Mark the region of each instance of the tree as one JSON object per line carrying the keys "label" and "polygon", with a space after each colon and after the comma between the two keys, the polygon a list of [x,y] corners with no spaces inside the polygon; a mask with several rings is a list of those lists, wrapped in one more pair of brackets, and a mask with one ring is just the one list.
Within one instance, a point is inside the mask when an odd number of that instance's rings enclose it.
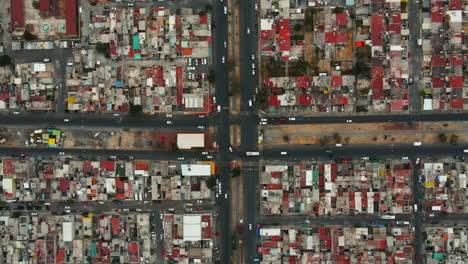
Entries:
{"label": "tree", "polygon": [[105,43],[98,42],[95,47],[95,49],[98,53],[103,54],[106,58],[110,58],[110,45],[108,43],[104,44]]}
{"label": "tree", "polygon": [[349,144],[350,140],[350,137],[349,136],[344,138],[346,144]]}
{"label": "tree", "polygon": [[420,93],[421,98],[422,97],[425,97],[426,95],[425,89],[424,91],[423,89]]}
{"label": "tree", "polygon": [[458,143],[459,139],[457,135],[452,135],[450,138],[450,144],[453,144],[454,145]]}
{"label": "tree", "polygon": [[341,135],[340,137],[339,133],[335,133],[334,132],[333,137],[335,141],[335,143],[341,143]]}
{"label": "tree", "polygon": [[446,143],[448,139],[448,138],[444,133],[441,133],[439,134],[438,135],[439,142],[440,140],[442,143]]}
{"label": "tree", "polygon": [[32,7],[35,9],[39,9],[39,3],[37,1],[33,1],[32,3]]}
{"label": "tree", "polygon": [[203,10],[207,13],[210,13],[211,12],[213,8],[212,5],[208,4],[204,7],[206,8]]}
{"label": "tree", "polygon": [[209,74],[208,75],[208,79],[209,83],[213,84],[214,82],[215,84],[215,74],[214,70],[210,70]]}
{"label": "tree", "polygon": [[2,55],[4,56],[0,56],[0,66],[2,67],[6,66],[11,65],[11,58],[7,55]]}
{"label": "tree", "polygon": [[288,142],[289,142],[289,138],[290,139],[288,135],[284,135],[283,137],[283,141]]}
{"label": "tree", "polygon": [[141,105],[136,105],[130,104],[130,113],[132,117],[136,118],[140,118],[143,112],[143,109]]}
{"label": "tree", "polygon": [[238,167],[231,169],[231,177],[235,178],[239,176],[240,176],[241,172],[241,169]]}
{"label": "tree", "polygon": [[37,39],[37,36],[31,33],[30,31],[26,30],[23,35],[23,38],[27,41],[32,41]]}
{"label": "tree", "polygon": [[216,184],[216,178],[213,176],[211,177],[207,180],[206,179],[206,184],[209,189],[213,190],[215,188]]}
{"label": "tree", "polygon": [[294,30],[297,31],[301,31],[303,28],[304,27],[300,24],[296,24],[294,27]]}

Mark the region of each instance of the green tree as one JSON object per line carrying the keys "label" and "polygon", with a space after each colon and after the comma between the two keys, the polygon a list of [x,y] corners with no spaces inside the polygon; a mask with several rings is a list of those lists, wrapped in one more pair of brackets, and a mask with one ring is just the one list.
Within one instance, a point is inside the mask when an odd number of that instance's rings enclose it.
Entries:
{"label": "green tree", "polygon": [[458,143],[459,139],[460,138],[456,135],[452,135],[450,138],[450,144],[453,144],[454,145]]}
{"label": "green tree", "polygon": [[107,58],[110,58],[110,45],[108,43],[104,43],[98,42],[97,44],[96,42],[95,50],[99,53],[103,55]]}
{"label": "green tree", "polygon": [[334,132],[333,137],[335,141],[335,143],[341,143],[341,135],[340,137],[339,133],[335,133]]}
{"label": "green tree", "polygon": [[26,30],[23,35],[23,38],[27,41],[32,41],[37,39],[37,36],[31,33],[30,31]]}
{"label": "green tree", "polygon": [[216,79],[214,70],[210,70],[210,71],[208,75],[208,79],[209,83],[213,84],[214,82],[215,84],[215,79]]}
{"label": "green tree", "polygon": [[301,31],[303,28],[304,27],[300,24],[295,24],[294,29],[296,31]]}
{"label": "green tree", "polygon": [[208,13],[212,12],[213,6],[209,4],[208,3],[205,7],[204,11],[207,13]]}
{"label": "green tree", "polygon": [[35,9],[39,9],[39,3],[37,1],[33,1],[32,3],[32,7]]}
{"label": "green tree", "polygon": [[439,135],[438,133],[438,137],[439,141],[444,142],[442,143],[446,143],[448,139],[448,138],[444,133],[440,133]]}
{"label": "green tree", "polygon": [[422,97],[425,97],[426,95],[425,89],[424,91],[423,89],[420,93],[421,98]]}
{"label": "green tree", "polygon": [[216,184],[216,178],[213,176],[211,177],[210,178],[206,180],[206,184],[209,189],[212,190],[215,188]]}
{"label": "green tree", "polygon": [[231,169],[231,177],[235,178],[241,175],[241,169],[238,167]]}
{"label": "green tree", "polygon": [[6,66],[11,65],[11,58],[7,55],[4,55],[0,56],[0,66],[2,67]]}
{"label": "green tree", "polygon": [[283,137],[283,141],[285,142],[289,142],[290,139],[288,135],[284,135]]}
{"label": "green tree", "polygon": [[135,118],[140,118],[142,116],[143,110],[142,106],[140,105],[138,105],[130,104],[130,115]]}

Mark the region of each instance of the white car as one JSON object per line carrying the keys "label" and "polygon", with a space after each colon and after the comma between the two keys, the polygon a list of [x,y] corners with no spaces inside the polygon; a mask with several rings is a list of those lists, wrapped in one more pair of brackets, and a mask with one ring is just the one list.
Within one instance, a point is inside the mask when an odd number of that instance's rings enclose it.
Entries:
{"label": "white car", "polygon": [[217,107],[217,112],[221,112],[221,106],[219,104]]}
{"label": "white car", "polygon": [[231,152],[233,152],[233,150],[231,146],[229,148],[230,153]]}
{"label": "white car", "polygon": [[69,122],[71,120],[67,119],[64,119],[64,122]]}
{"label": "white car", "polygon": [[228,7],[224,6],[224,14],[227,14],[227,8]]}
{"label": "white car", "polygon": [[402,157],[403,160],[408,160],[408,157]]}
{"label": "white car", "polygon": [[224,42],[224,46],[226,49],[227,46],[227,42],[225,40]]}
{"label": "white car", "polygon": [[248,103],[249,103],[249,107],[252,107],[252,100],[249,100]]}
{"label": "white car", "polygon": [[250,34],[250,27],[247,27],[247,34]]}
{"label": "white car", "polygon": [[259,4],[255,3],[255,8],[256,12],[258,9],[258,5]]}
{"label": "white car", "polygon": [[255,69],[255,65],[256,64],[252,63],[252,69]]}
{"label": "white car", "polygon": [[369,157],[362,157],[363,160],[369,160]]}
{"label": "white car", "polygon": [[198,129],[204,129],[204,126],[197,126]]}
{"label": "white car", "polygon": [[222,63],[225,63],[225,56],[222,56]]}
{"label": "white car", "polygon": [[255,69],[252,70],[252,75],[255,75]]}
{"label": "white car", "polygon": [[108,158],[112,159],[116,159],[116,156],[111,156]]}
{"label": "white car", "polygon": [[167,123],[168,125],[173,124],[171,120],[168,120]]}
{"label": "white car", "polygon": [[14,111],[13,114],[18,115],[21,113],[18,111]]}
{"label": "white car", "polygon": [[287,155],[287,152],[282,152],[279,154],[283,155]]}
{"label": "white car", "polygon": [[267,118],[261,118],[261,121],[267,122],[268,121]]}
{"label": "white car", "polygon": [[202,152],[202,155],[207,155],[209,153],[205,151],[206,152]]}
{"label": "white car", "polygon": [[251,56],[252,60],[256,59],[255,58],[255,55],[253,53]]}
{"label": "white car", "polygon": [[260,121],[260,125],[267,125],[267,122],[262,121],[261,123]]}
{"label": "white car", "polygon": [[59,155],[64,155],[66,153],[62,152],[59,152]]}
{"label": "white car", "polygon": [[49,58],[46,58],[42,61],[46,63],[50,62],[50,59]]}
{"label": "white car", "polygon": [[207,159],[212,159],[212,157],[213,156],[209,155],[208,154]]}
{"label": "white car", "polygon": [[346,123],[352,123],[354,121],[350,120],[346,120]]}
{"label": "white car", "polygon": [[290,120],[288,121],[295,121],[297,119],[293,117],[292,117],[288,119]]}
{"label": "white car", "polygon": [[118,117],[121,115],[118,113],[114,113],[113,116]]}
{"label": "white car", "polygon": [[184,157],[178,157],[178,160],[183,161],[184,159]]}
{"label": "white car", "polygon": [[226,192],[225,195],[225,199],[228,199],[228,196]]}
{"label": "white car", "polygon": [[203,59],[202,62],[202,64],[207,64],[207,59]]}

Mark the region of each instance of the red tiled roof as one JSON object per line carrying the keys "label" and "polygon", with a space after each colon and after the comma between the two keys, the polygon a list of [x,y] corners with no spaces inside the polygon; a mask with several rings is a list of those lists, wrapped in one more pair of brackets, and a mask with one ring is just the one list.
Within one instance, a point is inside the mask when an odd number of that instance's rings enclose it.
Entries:
{"label": "red tiled roof", "polygon": [[12,28],[16,29],[17,28],[24,28],[24,0],[11,0],[11,18]]}
{"label": "red tiled roof", "polygon": [[392,13],[391,22],[393,24],[401,24],[401,13],[397,12],[398,13]]}
{"label": "red tiled roof", "polygon": [[460,0],[450,0],[449,6],[450,10],[461,10],[462,8],[462,1]]}
{"label": "red tiled roof", "polygon": [[338,13],[340,14],[336,14],[336,25],[339,26],[343,25],[347,25],[347,14],[345,13]]}
{"label": "red tiled roof", "polygon": [[451,76],[449,77],[450,87],[455,88],[463,88],[463,76]]}
{"label": "red tiled roof", "polygon": [[395,32],[395,34],[399,34],[397,35],[401,34],[401,24],[397,24],[393,23],[389,25],[389,31]]}
{"label": "red tiled roof", "polygon": [[462,56],[460,55],[451,55],[450,57],[449,55],[450,62],[452,66],[461,66],[463,63]]}
{"label": "red tiled roof", "polygon": [[390,103],[392,112],[393,111],[402,111],[403,109],[403,101],[401,100],[395,100],[391,102]]}
{"label": "red tiled roof", "polygon": [[115,218],[111,218],[111,223],[112,231],[113,235],[118,235],[120,234],[120,230],[119,219],[118,217],[113,217]]}
{"label": "red tiled roof", "polygon": [[176,78],[177,96],[177,104],[180,105],[182,104],[183,90],[183,71],[182,73],[183,68],[181,67],[176,67]]}
{"label": "red tiled roof", "polygon": [[331,83],[332,87],[338,87],[343,85],[343,81],[342,76],[331,76]]}
{"label": "red tiled roof", "polygon": [[66,12],[66,34],[70,36],[76,36],[78,35],[77,26],[77,0],[66,0],[65,6]]}
{"label": "red tiled roof", "polygon": [[435,88],[444,88],[444,79],[440,77],[432,77],[432,87]]}
{"label": "red tiled roof", "polygon": [[289,19],[279,19],[278,22],[279,32],[278,43],[280,51],[288,51],[291,49],[290,32],[290,23]]}
{"label": "red tiled roof", "polygon": [[299,76],[297,80],[297,86],[300,88],[309,88],[310,86],[310,77],[308,76]]}
{"label": "red tiled roof", "polygon": [[431,60],[431,67],[441,67],[445,66],[445,58],[439,55],[432,55]]}
{"label": "red tiled roof", "polygon": [[50,9],[50,0],[40,0],[39,3],[39,11],[42,12],[48,12]]}
{"label": "red tiled roof", "polygon": [[372,14],[371,19],[371,34],[372,44],[375,46],[383,46],[382,33],[384,30],[383,21],[384,23],[384,14],[380,13],[375,13],[377,14]]}
{"label": "red tiled roof", "polygon": [[273,106],[278,106],[280,105],[280,101],[278,100],[278,96],[276,95],[271,95],[270,94],[269,99],[268,105]]}
{"label": "red tiled roof", "polygon": [[115,162],[111,161],[104,161],[100,162],[100,168],[103,169],[107,170],[108,171],[114,171],[115,169]]}
{"label": "red tiled roof", "polygon": [[373,92],[372,97],[373,100],[377,100],[382,99],[384,98],[383,85],[383,68],[381,67],[373,67],[371,73],[372,78],[371,83],[371,88]]}
{"label": "red tiled roof", "polygon": [[432,2],[431,12],[432,20],[433,24],[435,22],[443,22],[444,11],[439,11],[440,8],[441,10],[443,5],[441,1],[434,1],[436,2]]}
{"label": "red tiled roof", "polygon": [[338,30],[334,30],[336,31],[326,32],[325,35],[325,42],[328,43],[346,43],[347,39],[347,32],[340,31]]}
{"label": "red tiled roof", "polygon": [[310,105],[311,103],[312,96],[308,94],[302,94],[298,96],[299,105]]}

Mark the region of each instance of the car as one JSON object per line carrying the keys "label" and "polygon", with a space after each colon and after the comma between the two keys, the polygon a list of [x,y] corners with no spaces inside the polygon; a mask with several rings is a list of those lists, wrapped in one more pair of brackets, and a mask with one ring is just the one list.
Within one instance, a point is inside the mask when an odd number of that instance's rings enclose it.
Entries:
{"label": "car", "polygon": [[203,209],[202,207],[198,207],[194,209],[198,211],[204,210]]}
{"label": "car", "polygon": [[167,122],[166,122],[168,125],[173,124],[171,120],[167,120]]}
{"label": "car", "polygon": [[169,208],[168,211],[170,212],[174,212],[176,210],[173,208]]}
{"label": "car", "polygon": [[123,211],[125,212],[129,212],[131,210],[128,208],[124,208]]}
{"label": "car", "polygon": [[178,160],[183,161],[184,159],[184,157],[178,157]]}
{"label": "car", "polygon": [[225,56],[222,56],[222,60],[221,58],[222,63],[225,63]]}
{"label": "car", "polygon": [[229,194],[225,193],[225,199],[228,199],[228,195]]}
{"label": "car", "polygon": [[19,157],[22,157],[23,158],[28,156],[28,154],[23,153],[19,155],[21,156]]}
{"label": "car", "polygon": [[212,159],[212,157],[213,156],[209,155],[208,154],[207,159]]}
{"label": "car", "polygon": [[255,63],[252,63],[252,69],[255,69]]}
{"label": "car", "polygon": [[203,155],[207,155],[209,153],[205,151],[205,152],[200,153]]}
{"label": "car", "polygon": [[207,64],[207,59],[203,59],[202,62],[202,64]]}
{"label": "car", "polygon": [[287,152],[282,152],[279,154],[283,155],[287,155]]}
{"label": "car", "polygon": [[287,120],[291,121],[295,121],[297,119],[293,117],[292,117]]}
{"label": "car", "polygon": [[224,14],[227,14],[227,6],[224,6]]}
{"label": "car", "polygon": [[66,153],[62,152],[59,152],[59,155],[64,155]]}
{"label": "car", "polygon": [[198,129],[204,129],[204,126],[197,126]]}
{"label": "car", "polygon": [[67,119],[64,119],[64,122],[69,122],[71,120]]}
{"label": "car", "polygon": [[253,53],[251,56],[252,60],[256,59],[255,58],[255,55]]}
{"label": "car", "polygon": [[119,117],[121,115],[118,113],[114,113],[113,116],[115,117]]}
{"label": "car", "polygon": [[73,66],[75,64],[73,62],[69,62],[68,61],[67,66]]}
{"label": "car", "polygon": [[248,35],[249,33],[250,35],[250,27],[247,27],[247,31],[246,29]]}
{"label": "car", "polygon": [[14,111],[13,114],[18,115],[21,113],[18,111]]}
{"label": "car", "polygon": [[221,112],[221,106],[219,104],[217,107],[217,112]]}
{"label": "car", "polygon": [[260,122],[260,125],[267,125],[267,122],[262,122],[264,121]]}
{"label": "car", "polygon": [[104,204],[104,201],[98,201],[98,204]]}
{"label": "car", "polygon": [[45,58],[44,57],[43,62],[47,63],[51,61],[50,60],[49,58]]}
{"label": "car", "polygon": [[227,43],[228,42],[224,41],[224,47],[227,48]]}
{"label": "car", "polygon": [[31,212],[31,216],[37,216],[39,214],[36,212]]}
{"label": "car", "polygon": [[252,72],[252,75],[255,75],[255,70],[253,68]]}
{"label": "car", "polygon": [[116,159],[118,157],[114,156],[109,156],[110,159]]}
{"label": "car", "polygon": [[347,121],[346,119],[346,123],[352,123],[353,121],[348,119]]}
{"label": "car", "polygon": [[233,152],[233,150],[231,146],[229,146],[229,151],[232,152]]}
{"label": "car", "polygon": [[129,8],[130,7],[134,6],[134,3],[128,3]]}
{"label": "car", "polygon": [[252,224],[249,224],[249,230],[252,230]]}
{"label": "car", "polygon": [[251,98],[248,102],[250,108],[251,106],[252,108],[252,102]]}
{"label": "car", "polygon": [[280,121],[284,121],[289,120],[285,117],[283,117],[279,118]]}
{"label": "car", "polygon": [[361,159],[365,160],[369,160],[369,157],[362,157]]}
{"label": "car", "polygon": [[261,121],[267,122],[269,120],[266,118],[261,118]]}
{"label": "car", "polygon": [[257,12],[258,9],[258,5],[259,4],[255,3],[254,7]]}

